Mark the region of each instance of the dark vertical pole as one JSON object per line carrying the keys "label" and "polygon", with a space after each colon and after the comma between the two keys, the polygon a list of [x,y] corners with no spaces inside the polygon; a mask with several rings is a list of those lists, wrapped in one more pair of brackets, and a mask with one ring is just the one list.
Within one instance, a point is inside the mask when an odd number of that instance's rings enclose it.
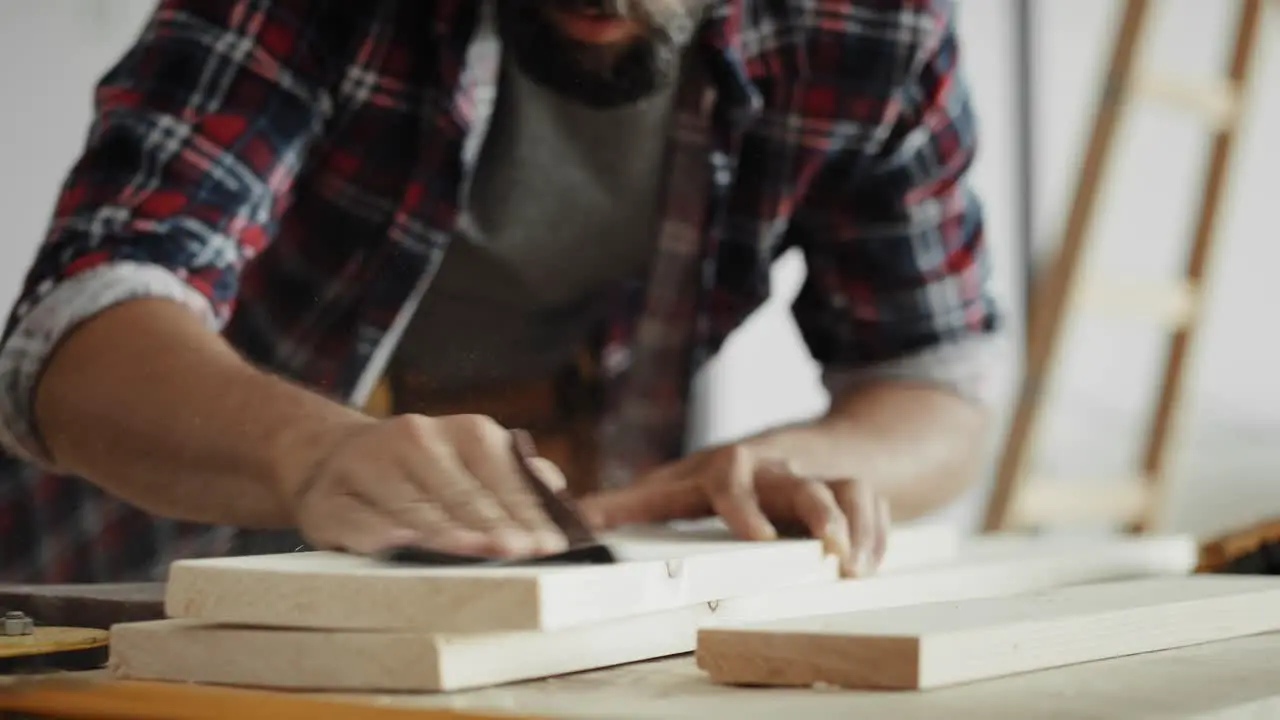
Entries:
{"label": "dark vertical pole", "polygon": [[[1022,338],[1013,352],[1020,370],[1014,381],[1015,392],[1021,387],[1031,353],[1033,304],[1038,249],[1035,240],[1035,94],[1032,89],[1035,83],[1033,52],[1035,34],[1032,0],[1008,0],[1010,40],[1008,57],[1011,70],[1006,77],[1012,89],[1010,126],[1012,130],[1011,200],[1013,243],[1012,257],[1014,282],[1009,319],[1020,318]],[[990,532],[1003,525],[1013,490],[1004,480],[1003,457],[997,454],[992,485],[984,496],[985,517],[980,518],[982,532]],[[1004,431],[1011,434],[1017,429],[1011,424],[1016,421],[1018,409],[1016,394],[1009,415],[1010,426]],[[1011,339],[1019,332],[1017,327],[1008,327]]]}
{"label": "dark vertical pole", "polygon": [[[1021,306],[1025,328],[1029,329],[1034,294],[1032,290],[1036,273],[1038,249],[1035,240],[1036,211],[1035,154],[1036,133],[1035,128],[1035,37],[1036,33],[1034,7],[1036,0],[1011,0],[1013,5],[1013,35],[1014,127],[1016,140],[1015,175],[1015,187],[1018,191],[1015,203],[1015,227],[1019,237],[1023,275]],[[1030,335],[1028,331],[1024,336],[1024,344]]]}

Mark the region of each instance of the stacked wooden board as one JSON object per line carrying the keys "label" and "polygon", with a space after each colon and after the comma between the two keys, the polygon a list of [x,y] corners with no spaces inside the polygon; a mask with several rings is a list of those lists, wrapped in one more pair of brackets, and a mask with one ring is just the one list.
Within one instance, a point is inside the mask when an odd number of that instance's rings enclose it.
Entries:
{"label": "stacked wooden board", "polygon": [[894,531],[882,571],[871,579],[841,580],[815,540],[749,543],[687,532],[632,532],[608,538],[627,560],[616,566],[494,569],[394,567],[359,558],[323,553],[191,561],[173,565],[166,601],[169,619],[113,627],[111,669],[116,677],[308,690],[418,692],[453,691],[571,673],[694,651],[700,629],[754,630],[753,624],[866,610],[1032,593],[1070,585],[1152,575],[1187,575],[1196,563],[1196,543],[1184,537],[1113,540],[1092,543],[987,539],[968,543],[958,552],[957,534],[943,527],[917,527]]}
{"label": "stacked wooden board", "polygon": [[[756,543],[731,540],[723,531],[702,532],[644,527],[605,538],[624,561],[606,566],[468,568],[394,565],[351,555],[321,552],[183,561],[171,565],[165,600],[167,620],[113,626],[111,668],[118,677],[205,682],[285,688],[414,691],[451,690],[546,676],[692,651],[700,620],[716,615],[720,601],[838,582],[835,560],[825,555],[820,541],[803,539]],[[889,541],[885,569],[937,564],[954,558],[959,538],[947,527],[921,527],[896,533]]]}

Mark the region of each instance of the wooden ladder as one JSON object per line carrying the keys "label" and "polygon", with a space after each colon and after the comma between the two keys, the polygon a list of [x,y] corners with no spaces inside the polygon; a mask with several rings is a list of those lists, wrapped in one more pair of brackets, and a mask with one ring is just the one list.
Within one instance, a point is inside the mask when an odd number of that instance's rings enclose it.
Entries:
{"label": "wooden ladder", "polygon": [[[1115,39],[1108,74],[1056,258],[1035,284],[1022,386],[982,528],[988,532],[1012,528],[1037,528],[1059,523],[1108,522],[1137,533],[1152,530],[1164,505],[1170,451],[1169,440],[1182,390],[1184,367],[1199,321],[1210,250],[1254,62],[1263,0],[1240,0],[1226,78],[1219,84],[1201,87],[1177,79],[1135,71],[1135,59],[1152,3],[1147,0],[1125,0],[1122,20]],[[1141,473],[1137,478],[1085,484],[1048,480],[1024,480],[1046,388],[1050,382],[1068,313],[1078,309],[1134,316],[1164,325],[1172,333],[1158,399],[1146,439]],[[1140,287],[1130,283],[1103,283],[1082,278],[1081,267],[1101,179],[1111,151],[1117,125],[1131,98],[1158,100],[1197,113],[1212,130],[1213,139],[1190,251],[1182,281],[1164,286]]]}

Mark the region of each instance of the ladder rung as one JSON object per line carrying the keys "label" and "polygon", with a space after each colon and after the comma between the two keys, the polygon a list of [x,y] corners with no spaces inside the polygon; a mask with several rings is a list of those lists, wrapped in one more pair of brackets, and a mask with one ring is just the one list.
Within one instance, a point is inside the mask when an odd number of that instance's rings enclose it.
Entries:
{"label": "ladder rung", "polygon": [[1084,480],[1074,481],[1027,478],[1015,499],[1010,519],[1012,525],[1022,527],[1034,527],[1094,521],[1115,524],[1129,524],[1139,522],[1143,517],[1153,497],[1145,479],[1138,477],[1107,480]]}
{"label": "ladder rung", "polygon": [[1075,302],[1077,306],[1091,313],[1111,319],[1131,320],[1158,323],[1172,329],[1184,327],[1192,321],[1198,308],[1199,294],[1195,286],[1185,281],[1155,282],[1105,280],[1082,283]]}
{"label": "ladder rung", "polygon": [[1196,113],[1219,129],[1228,127],[1236,122],[1240,108],[1239,94],[1233,85],[1225,83],[1200,83],[1183,80],[1160,74],[1147,73],[1136,76],[1133,81],[1133,90],[1139,95]]}

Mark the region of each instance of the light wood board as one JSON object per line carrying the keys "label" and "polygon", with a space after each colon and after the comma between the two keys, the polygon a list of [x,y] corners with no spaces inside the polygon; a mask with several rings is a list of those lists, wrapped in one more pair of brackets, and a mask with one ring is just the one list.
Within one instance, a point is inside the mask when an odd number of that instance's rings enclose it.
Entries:
{"label": "light wood board", "polygon": [[975,599],[962,602],[933,602],[909,607],[805,617],[745,626],[706,628],[698,633],[697,662],[716,682],[747,685],[808,686],[821,683],[851,688],[923,689],[1280,630],[1280,577],[1198,575],[1189,577],[1161,577],[1069,587],[1011,597]]}
{"label": "light wood board", "polygon": [[796,688],[745,688],[712,684],[689,656],[639,663],[532,682],[454,693],[268,693],[185,684],[112,681],[103,670],[50,679],[0,678],[0,711],[38,713],[49,716],[122,720],[349,720],[426,720],[433,711],[454,710],[468,718],[527,717],[604,720],[702,720],[724,716],[740,720],[884,718],[895,720],[1254,720],[1280,717],[1280,692],[1274,668],[1280,667],[1280,632],[1028,673],[923,692],[899,692]]}
{"label": "light wood board", "polygon": [[728,622],[748,622],[842,611],[1036,591],[1063,585],[1159,573],[1187,574],[1195,564],[1197,547],[1189,537],[1167,537],[1079,543],[973,542],[955,562],[932,568],[889,570],[875,577],[778,590],[554,631],[522,631],[466,634],[324,631],[237,628],[177,620],[119,625],[112,629],[111,671],[119,678],[192,682],[292,689],[416,691],[423,692],[458,690],[553,676],[693,651],[698,627]]}
{"label": "light wood board", "polygon": [[[624,561],[614,565],[587,566],[480,568],[394,565],[348,554],[319,552],[181,561],[171,564],[165,606],[168,617],[246,626],[346,630],[402,630],[420,632],[476,632],[560,629],[774,589],[838,580],[834,559],[824,555],[820,541],[808,539],[757,542],[735,541],[725,533],[648,528],[617,534],[606,539]],[[942,561],[954,557],[959,537],[953,528],[937,525],[895,530],[885,559],[889,567]]]}
{"label": "light wood board", "polygon": [[1280,667],[1280,632],[1028,673],[923,692],[899,692],[796,688],[745,688],[712,684],[688,655],[501,687],[453,693],[406,694],[346,693],[276,693],[184,684],[121,682],[110,679],[104,671],[76,673],[54,679],[0,678],[0,711],[36,713],[51,717],[114,720],[354,720],[426,720],[435,711],[460,711],[460,718],[557,718],[561,720],[704,720],[723,716],[740,720],[886,718],[905,720],[1254,720],[1280,717],[1280,692],[1274,668]]}
{"label": "light wood board", "polygon": [[781,717],[814,720],[886,719],[893,720],[1214,720],[1261,720],[1280,717],[1280,687],[1275,678],[1280,663],[1280,634],[1270,634],[1070,666],[922,692],[866,691],[831,688],[746,688],[712,684],[689,656],[628,665],[570,676],[459,693],[377,695],[326,695],[322,697],[382,708],[445,708],[478,712],[498,712],[573,720],[703,720],[722,717],[737,720],[776,720]]}

